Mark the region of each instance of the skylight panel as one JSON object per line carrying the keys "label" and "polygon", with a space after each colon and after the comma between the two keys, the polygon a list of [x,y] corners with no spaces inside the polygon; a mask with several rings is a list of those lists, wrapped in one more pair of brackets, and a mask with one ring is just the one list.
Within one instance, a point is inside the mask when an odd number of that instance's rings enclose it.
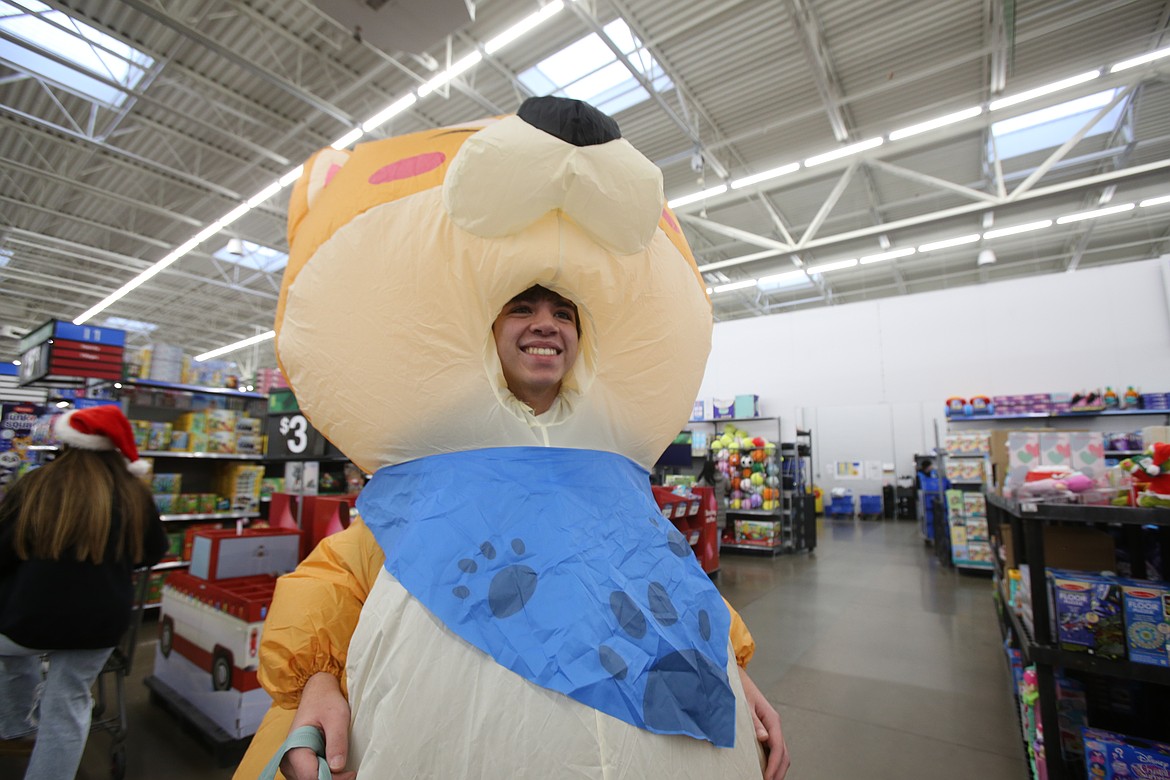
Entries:
{"label": "skylight panel", "polygon": [[151,333],[156,330],[158,326],[154,324],[136,320],[120,317],[111,316],[104,319],[104,325],[117,329],[146,335]]}
{"label": "skylight panel", "polygon": [[[1094,114],[1113,100],[1116,91],[1111,89],[995,123],[992,128],[998,154],[1003,159],[1057,147],[1075,134]],[[1123,115],[1124,105],[1124,101],[1117,105],[1086,134],[1085,138],[1115,131]]]}
{"label": "skylight panel", "polygon": [[115,108],[121,106],[128,96],[127,92],[91,77],[95,75],[113,81],[128,89],[134,89],[154,62],[152,58],[104,33],[34,0],[0,0],[0,28],[36,48],[44,50],[72,63],[74,67],[67,66],[28,48],[9,46],[4,48],[3,58],[22,70],[36,74],[91,99]]}
{"label": "skylight panel", "polygon": [[286,267],[288,259],[287,254],[278,250],[251,242],[232,239],[212,255],[217,259],[235,264],[243,267],[268,273],[275,273]]}
{"label": "skylight panel", "polygon": [[[650,95],[598,35],[592,32],[518,75],[519,80],[536,95],[557,95],[582,100],[609,114],[613,114],[649,99]],[[657,92],[673,89],[673,84],[647,49],[639,47],[630,28],[620,18],[603,27],[606,34],[636,70],[650,80]]]}
{"label": "skylight panel", "polygon": [[629,72],[625,66],[615,60],[610,64],[566,86],[562,91],[566,97],[591,102],[596,97],[610,90],[631,80]]}

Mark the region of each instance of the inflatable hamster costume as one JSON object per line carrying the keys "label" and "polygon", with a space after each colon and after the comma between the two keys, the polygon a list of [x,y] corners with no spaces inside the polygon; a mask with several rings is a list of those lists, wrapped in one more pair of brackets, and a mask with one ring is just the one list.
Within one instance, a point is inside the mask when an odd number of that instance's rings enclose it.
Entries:
{"label": "inflatable hamster costume", "polygon": [[[664,208],[661,173],[623,138],[613,120],[577,101],[541,97],[524,102],[518,115],[317,153],[293,191],[289,217],[290,256],[277,313],[277,355],[305,413],[351,460],[374,475],[357,502],[361,517],[384,556],[348,647],[347,674],[352,723],[349,767],[365,778],[759,777],[758,747],[729,639],[730,613],[677,530],[660,516],[649,489],[648,468],[687,421],[709,352],[712,316],[703,281],[673,215]],[[579,307],[580,351],[551,409],[538,416],[508,391],[491,327],[503,304],[534,284],[557,292]]]}

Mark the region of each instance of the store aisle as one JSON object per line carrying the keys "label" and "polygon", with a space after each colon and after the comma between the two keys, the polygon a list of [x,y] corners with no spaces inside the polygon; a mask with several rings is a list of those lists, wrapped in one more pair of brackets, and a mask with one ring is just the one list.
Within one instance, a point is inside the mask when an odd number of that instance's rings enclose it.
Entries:
{"label": "store aisle", "polygon": [[[744,617],[757,639],[758,651],[749,668],[755,681],[780,711],[793,758],[790,780],[917,780],[945,776],[953,780],[1023,780],[1027,776],[987,577],[940,569],[911,522],[823,521],[815,554],[775,558],[726,556],[717,584]],[[130,735],[129,780],[228,780],[233,770],[224,768],[167,713],[152,705],[141,679],[151,671],[155,641],[154,623],[149,623],[135,672],[129,682]],[[88,747],[79,780],[108,779],[108,735],[95,734]],[[23,761],[0,754],[0,777],[18,777]]]}
{"label": "store aisle", "polygon": [[750,626],[759,648],[749,668],[755,682],[780,711],[793,760],[788,780],[904,780],[945,776],[951,780],[1023,780],[1028,776],[988,577],[940,567],[911,522],[824,520],[814,555],[770,559],[733,557],[720,575],[720,588]]}

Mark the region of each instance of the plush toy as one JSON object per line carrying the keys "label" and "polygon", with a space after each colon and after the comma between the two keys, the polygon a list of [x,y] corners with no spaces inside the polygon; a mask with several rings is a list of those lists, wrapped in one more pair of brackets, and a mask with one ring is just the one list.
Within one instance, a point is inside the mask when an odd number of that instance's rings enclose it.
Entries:
{"label": "plush toy", "polygon": [[1148,447],[1143,455],[1123,461],[1119,465],[1131,474],[1135,487],[1138,491],[1137,504],[1144,507],[1170,507],[1170,443],[1154,443]]}
{"label": "plush toy", "polygon": [[[306,164],[289,205],[289,258],[277,311],[276,353],[306,416],[352,460],[373,475],[357,506],[385,556],[350,642],[346,669],[352,715],[350,769],[370,778],[487,778],[583,776],[710,778],[759,776],[752,716],[729,647],[730,614],[681,534],[662,519],[649,490],[648,469],[688,421],[710,349],[712,315],[704,284],[673,214],[664,207],[661,172],[621,137],[614,122],[577,101],[543,97],[526,101],[518,115],[320,152]],[[493,320],[509,300],[538,284],[576,304],[581,349],[552,408],[537,416],[509,391],[492,331]],[[737,467],[741,449],[728,442],[728,465]]]}
{"label": "plush toy", "polygon": [[1038,499],[1048,501],[1068,501],[1094,486],[1094,481],[1080,472],[1075,472],[1065,466],[1039,466],[1031,469],[1026,476],[1024,484],[1017,489],[1016,497],[1022,499]]}

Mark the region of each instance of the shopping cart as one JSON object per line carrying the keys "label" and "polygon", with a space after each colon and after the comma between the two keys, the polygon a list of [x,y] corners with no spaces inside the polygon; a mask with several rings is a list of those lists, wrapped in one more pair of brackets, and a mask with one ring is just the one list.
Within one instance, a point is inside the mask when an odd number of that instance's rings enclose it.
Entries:
{"label": "shopping cart", "polygon": [[[108,731],[113,739],[110,749],[110,773],[113,780],[121,780],[125,777],[127,764],[126,755],[127,722],[125,688],[125,680],[131,670],[137,644],[137,636],[142,620],[151,572],[150,566],[135,569],[133,576],[133,599],[130,623],[120,642],[112,652],[95,683],[93,712],[91,726],[91,734],[99,730]],[[111,690],[112,695],[107,696],[107,684]]]}

